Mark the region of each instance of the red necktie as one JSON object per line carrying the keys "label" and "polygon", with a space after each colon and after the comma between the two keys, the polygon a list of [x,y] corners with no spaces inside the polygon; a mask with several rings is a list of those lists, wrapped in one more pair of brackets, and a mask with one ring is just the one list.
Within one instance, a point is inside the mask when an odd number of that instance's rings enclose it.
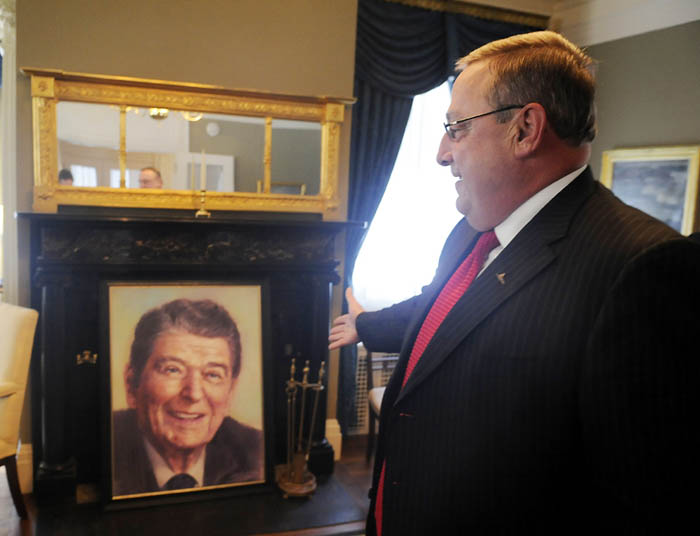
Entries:
{"label": "red necktie", "polygon": [[[453,274],[438,295],[423,323],[417,336],[409,358],[402,385],[403,388],[430,341],[440,325],[452,308],[463,295],[480,271],[489,252],[496,247],[499,243],[494,231],[492,230],[482,234],[471,252]],[[375,519],[377,536],[381,536],[382,530],[383,495],[386,464],[386,459],[383,464],[378,485],[377,496],[375,507]]]}

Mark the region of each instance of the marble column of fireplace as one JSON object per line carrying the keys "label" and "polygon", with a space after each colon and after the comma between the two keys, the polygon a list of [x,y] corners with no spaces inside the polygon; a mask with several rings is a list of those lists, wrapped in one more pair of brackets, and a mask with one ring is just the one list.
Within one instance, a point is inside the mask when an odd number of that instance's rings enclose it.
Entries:
{"label": "marble column of fireplace", "polygon": [[[288,379],[290,359],[310,360],[312,370],[317,371],[321,361],[326,360],[331,285],[337,282],[334,241],[346,224],[316,221],[189,219],[166,217],[106,217],[70,215],[22,214],[31,221],[32,306],[40,311],[40,328],[32,368],[33,442],[35,446],[35,490],[38,500],[73,500],[77,483],[98,483],[104,455],[101,436],[106,416],[98,371],[100,364],[76,356],[99,354],[107,331],[100,323],[101,308],[100,287],[108,280],[153,280],[224,281],[240,278],[265,280],[269,290],[269,328],[267,332],[273,387],[272,416],[274,436],[271,446],[275,464],[285,461],[286,401],[283,384]],[[333,450],[325,438],[326,397],[324,391],[319,404],[309,466],[316,474],[327,474],[333,471]]]}

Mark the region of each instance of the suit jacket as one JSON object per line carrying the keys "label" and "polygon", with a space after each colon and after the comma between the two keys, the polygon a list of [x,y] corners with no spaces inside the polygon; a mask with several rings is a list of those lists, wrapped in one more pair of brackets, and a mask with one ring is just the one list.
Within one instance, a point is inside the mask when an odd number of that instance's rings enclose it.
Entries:
{"label": "suit jacket", "polygon": [[[264,480],[263,457],[264,449],[261,431],[240,423],[230,417],[226,417],[215,435],[206,447],[206,453],[203,486]],[[157,484],[144,444],[144,438],[138,426],[136,411],[132,409],[116,411],[113,415],[113,455],[112,494],[116,496],[160,491]]]}
{"label": "suit jacket", "polygon": [[457,225],[446,242],[434,280],[420,295],[384,310],[358,315],[357,330],[368,350],[400,352],[399,362],[383,397],[367,534],[374,534],[374,505],[381,465],[386,461],[382,532],[388,536],[399,534],[638,534],[657,525],[666,527],[690,516],[696,505],[698,474],[691,464],[700,451],[697,430],[699,359],[690,349],[700,322],[700,248],[657,220],[624,204],[596,182],[588,168],[538,213],[468,289],[437,330],[403,390],[401,384],[413,342],[435,296],[476,242],[477,234],[464,220]]}

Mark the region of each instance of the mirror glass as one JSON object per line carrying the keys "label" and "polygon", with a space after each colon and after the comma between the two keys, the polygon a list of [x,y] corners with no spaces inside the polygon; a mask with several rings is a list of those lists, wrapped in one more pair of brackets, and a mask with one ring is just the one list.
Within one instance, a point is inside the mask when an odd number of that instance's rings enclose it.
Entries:
{"label": "mirror glass", "polygon": [[271,169],[271,193],[314,195],[319,193],[321,159],[321,127],[319,123],[299,121],[272,119]]}
{"label": "mirror glass", "polygon": [[[199,190],[204,185],[209,192],[263,192],[266,127],[264,118],[127,106],[125,112],[126,170],[124,188],[159,188],[177,190]],[[58,170],[71,170],[74,186],[99,186],[120,188],[120,106],[60,101],[57,105]],[[270,165],[271,193],[302,195],[318,195],[320,187],[321,147],[321,124],[316,122],[272,119]]]}
{"label": "mirror glass", "polygon": [[264,175],[265,119],[261,118],[205,113],[200,120],[189,123],[189,145],[194,163],[194,178],[199,188],[201,181],[201,169],[202,151],[205,159],[207,189],[215,189],[212,181],[218,181],[219,186],[218,191],[256,192],[256,184]]}
{"label": "mirror glass", "polygon": [[67,186],[93,187],[98,186],[111,186],[110,179],[116,172],[117,186],[119,185],[120,112],[118,106],[61,101],[57,104],[56,111],[58,146],[58,159],[59,179],[65,175],[67,169],[72,173],[72,182],[68,179],[60,180],[60,184]]}

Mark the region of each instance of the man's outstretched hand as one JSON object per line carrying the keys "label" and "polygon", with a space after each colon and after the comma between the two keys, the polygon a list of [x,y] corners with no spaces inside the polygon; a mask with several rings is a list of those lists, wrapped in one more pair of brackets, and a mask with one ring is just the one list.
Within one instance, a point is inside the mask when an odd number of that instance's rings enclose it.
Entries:
{"label": "man's outstretched hand", "polygon": [[355,299],[351,288],[347,288],[345,295],[348,302],[349,312],[336,318],[330,331],[329,338],[329,349],[332,350],[347,345],[359,342],[359,337],[356,328],[356,319],[359,314],[364,312],[364,308]]}

